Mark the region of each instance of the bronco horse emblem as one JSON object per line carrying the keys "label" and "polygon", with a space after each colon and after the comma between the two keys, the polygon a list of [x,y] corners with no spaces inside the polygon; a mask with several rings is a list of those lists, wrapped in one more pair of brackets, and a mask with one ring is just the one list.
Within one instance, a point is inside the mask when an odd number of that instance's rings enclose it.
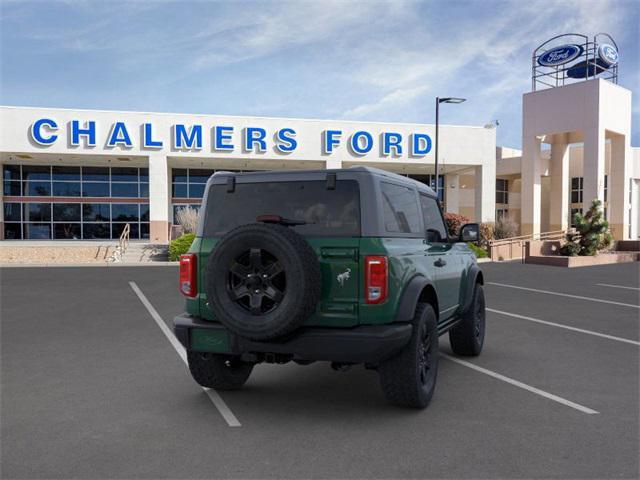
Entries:
{"label": "bronco horse emblem", "polygon": [[351,270],[352,269],[348,268],[342,273],[338,274],[336,278],[340,285],[340,286],[344,286],[345,281],[349,279],[350,277]]}

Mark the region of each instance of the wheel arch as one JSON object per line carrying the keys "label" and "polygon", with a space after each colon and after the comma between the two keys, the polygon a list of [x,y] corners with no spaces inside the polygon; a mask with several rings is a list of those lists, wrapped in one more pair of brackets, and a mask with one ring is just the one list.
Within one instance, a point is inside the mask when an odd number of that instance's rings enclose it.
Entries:
{"label": "wheel arch", "polygon": [[401,297],[395,319],[396,322],[409,322],[413,319],[418,303],[429,303],[433,306],[436,316],[439,317],[439,311],[437,294],[435,288],[429,279],[421,275],[417,275],[410,280]]}
{"label": "wheel arch", "polygon": [[483,273],[476,263],[470,267],[468,272],[466,278],[463,291],[463,304],[462,313],[466,312],[469,308],[473,299],[473,295],[476,284],[484,285],[484,278]]}

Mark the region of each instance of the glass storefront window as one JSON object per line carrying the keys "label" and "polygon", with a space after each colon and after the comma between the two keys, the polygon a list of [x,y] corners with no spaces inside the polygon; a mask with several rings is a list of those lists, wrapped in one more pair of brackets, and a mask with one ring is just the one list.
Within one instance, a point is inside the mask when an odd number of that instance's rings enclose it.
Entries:
{"label": "glass storefront window", "polygon": [[111,183],[111,197],[130,197],[134,198],[139,196],[138,193],[138,183]]}
{"label": "glass storefront window", "polygon": [[22,223],[10,223],[6,222],[4,225],[5,239],[8,240],[13,240],[22,239]]}
{"label": "glass storefront window", "polygon": [[51,221],[51,203],[24,203],[24,220],[30,222],[34,222]]}
{"label": "glass storefront window", "polygon": [[202,198],[204,194],[205,186],[207,185],[203,184],[190,184],[189,187],[189,198]]}
{"label": "glass storefront window", "polygon": [[4,221],[7,222],[16,221],[18,222],[22,220],[21,209],[21,203],[4,203]]}
{"label": "glass storefront window", "polygon": [[80,215],[81,205],[76,203],[69,203],[65,204],[64,203],[60,204],[53,204],[53,222],[62,221],[80,221]]}
{"label": "glass storefront window", "polygon": [[30,181],[24,183],[24,196],[51,196],[51,183],[48,181]]}
{"label": "glass storefront window", "polygon": [[109,183],[82,183],[82,197],[110,197],[109,188]]}
{"label": "glass storefront window", "polygon": [[112,209],[112,218],[113,222],[125,222],[138,221],[139,216],[138,211],[138,204],[115,204],[115,203],[111,205]]}
{"label": "glass storefront window", "polygon": [[138,183],[138,168],[129,167],[125,168],[120,167],[116,168],[115,167],[111,169],[111,181],[116,182],[116,181],[131,182]]}
{"label": "glass storefront window", "polygon": [[17,181],[3,181],[3,195],[8,196],[21,196],[22,192],[21,186],[21,182]]}
{"label": "glass storefront window", "polygon": [[81,230],[81,225],[78,223],[54,223],[54,239],[82,239]]}
{"label": "glass storefront window", "polygon": [[82,205],[83,215],[83,221],[111,221],[110,204],[106,203],[102,204],[97,204],[90,203]]}
{"label": "glass storefront window", "polygon": [[53,166],[52,169],[52,178],[55,182],[56,180],[63,181],[80,181],[80,167]]}
{"label": "glass storefront window", "polygon": [[111,238],[110,227],[110,223],[83,223],[83,239],[107,239]]}
{"label": "glass storefront window", "polygon": [[47,182],[51,180],[51,167],[46,166],[22,165],[22,179],[28,181],[38,180],[47,181]]}
{"label": "glass storefront window", "polygon": [[24,229],[24,239],[51,239],[51,223],[23,223]]}
{"label": "glass storefront window", "polygon": [[82,167],[82,181],[98,181],[109,182],[109,167]]}
{"label": "glass storefront window", "polygon": [[[126,224],[130,223],[132,239],[149,238],[149,204],[76,203],[30,202],[21,203],[17,202],[8,202],[3,205],[5,224],[5,239],[117,239]],[[112,204],[114,222],[112,227],[111,216]]]}
{"label": "glass storefront window", "polygon": [[52,184],[53,196],[74,197],[79,197],[81,194],[81,184],[76,182],[57,182],[55,180]]}
{"label": "glass storefront window", "polygon": [[21,169],[20,165],[3,165],[3,180],[7,181],[10,180],[14,180],[21,181]]}

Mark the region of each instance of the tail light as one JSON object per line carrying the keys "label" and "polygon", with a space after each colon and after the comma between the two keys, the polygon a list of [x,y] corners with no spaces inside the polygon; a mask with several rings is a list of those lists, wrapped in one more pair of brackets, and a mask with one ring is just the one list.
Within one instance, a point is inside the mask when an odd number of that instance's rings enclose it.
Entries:
{"label": "tail light", "polygon": [[182,254],[179,262],[180,270],[180,292],[187,297],[196,297],[197,293],[197,258],[195,254]]}
{"label": "tail light", "polygon": [[365,256],[365,302],[368,304],[379,304],[386,300],[388,292],[388,264],[387,257],[383,256]]}

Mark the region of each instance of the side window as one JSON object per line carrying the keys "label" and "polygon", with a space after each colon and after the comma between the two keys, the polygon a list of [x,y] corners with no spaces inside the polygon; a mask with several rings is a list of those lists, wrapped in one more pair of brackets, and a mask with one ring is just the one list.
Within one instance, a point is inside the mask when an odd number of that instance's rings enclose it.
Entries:
{"label": "side window", "polygon": [[416,199],[415,191],[410,188],[385,182],[381,182],[383,210],[383,217],[386,231],[394,233],[412,233],[421,234],[421,229],[419,208]]}
{"label": "side window", "polygon": [[447,241],[447,231],[439,208],[435,199],[425,195],[420,194],[420,201],[424,218],[425,228],[427,231],[427,238],[434,242],[443,242]]}

